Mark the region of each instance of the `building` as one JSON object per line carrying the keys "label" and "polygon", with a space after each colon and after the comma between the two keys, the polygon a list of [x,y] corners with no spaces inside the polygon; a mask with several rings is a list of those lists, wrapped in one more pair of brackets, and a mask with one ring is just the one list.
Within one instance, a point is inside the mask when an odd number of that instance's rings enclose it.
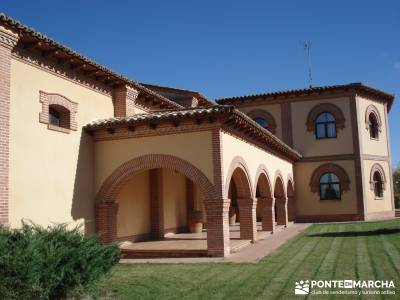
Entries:
{"label": "building", "polygon": [[25,218],[43,225],[59,222],[81,224],[87,233],[98,232],[104,242],[131,240],[162,239],[167,232],[182,232],[195,223],[204,223],[207,231],[207,249],[210,256],[225,256],[229,254],[229,221],[240,223],[240,239],[257,240],[257,220],[261,222],[262,230],[273,232],[279,226],[287,226],[292,222],[365,220],[394,217],[394,208],[390,158],[388,115],[394,99],[392,95],[359,83],[221,99],[214,102],[197,92],[134,82],[86,58],[4,15],[0,15],[0,137],[0,223],[17,228]]}

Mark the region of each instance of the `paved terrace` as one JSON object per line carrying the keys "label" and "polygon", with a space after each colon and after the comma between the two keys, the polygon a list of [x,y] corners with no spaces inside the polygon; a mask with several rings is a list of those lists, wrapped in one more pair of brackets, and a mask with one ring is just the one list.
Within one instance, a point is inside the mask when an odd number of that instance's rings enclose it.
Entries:
{"label": "paved terrace", "polygon": [[[134,243],[127,242],[121,243],[120,247],[125,256],[131,258],[124,258],[119,261],[122,263],[198,263],[221,262],[257,262],[264,257],[277,249],[289,240],[293,238],[304,230],[309,224],[300,223],[302,224],[292,224],[284,230],[277,230],[274,234],[264,231],[258,231],[258,242],[251,244],[249,240],[239,240],[239,224],[230,227],[230,238],[231,255],[225,258],[221,257],[207,257],[207,247],[206,232],[196,234],[188,233],[174,234],[167,236],[165,240],[161,241],[153,241]],[[261,224],[258,224],[258,229],[261,229]],[[169,256],[167,257],[159,257],[161,256]]]}

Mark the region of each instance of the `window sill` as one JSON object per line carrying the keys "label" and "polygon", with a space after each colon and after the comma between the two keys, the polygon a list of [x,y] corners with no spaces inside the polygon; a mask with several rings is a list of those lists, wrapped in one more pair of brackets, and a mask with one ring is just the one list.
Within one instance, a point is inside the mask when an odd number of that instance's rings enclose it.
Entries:
{"label": "window sill", "polygon": [[324,202],[325,201],[341,201],[341,199],[320,199],[320,201]]}
{"label": "window sill", "polygon": [[71,129],[61,127],[49,124],[48,125],[48,129],[51,130],[60,132],[68,134],[70,133]]}
{"label": "window sill", "polygon": [[383,200],[384,199],[383,196],[381,197],[375,197],[374,200]]}

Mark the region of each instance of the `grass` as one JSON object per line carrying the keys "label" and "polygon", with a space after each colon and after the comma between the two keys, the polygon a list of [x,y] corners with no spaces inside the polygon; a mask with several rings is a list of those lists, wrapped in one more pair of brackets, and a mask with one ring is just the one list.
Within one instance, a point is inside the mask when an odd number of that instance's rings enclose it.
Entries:
{"label": "grass", "polygon": [[[301,234],[258,263],[172,264],[143,264],[119,265],[113,269],[111,276],[100,283],[100,289],[113,298],[122,299],[293,299],[306,297],[294,296],[295,281],[311,279],[320,280],[328,280],[332,279],[343,280],[347,279],[360,280],[395,280],[396,296],[380,295],[368,296],[368,299],[394,299],[400,292],[400,220],[390,220],[392,221],[353,223],[327,224],[312,225]],[[346,296],[330,296],[310,295],[306,298],[319,299],[346,299]],[[348,299],[361,299],[365,296],[347,296]]]}

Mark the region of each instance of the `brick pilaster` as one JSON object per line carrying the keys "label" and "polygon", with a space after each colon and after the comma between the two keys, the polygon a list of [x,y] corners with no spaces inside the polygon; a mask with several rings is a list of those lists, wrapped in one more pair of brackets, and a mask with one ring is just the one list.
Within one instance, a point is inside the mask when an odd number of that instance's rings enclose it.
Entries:
{"label": "brick pilaster", "polygon": [[135,114],[135,102],[138,96],[139,92],[131,87],[127,86],[123,86],[116,89],[113,94],[114,108],[114,116],[117,117],[123,117],[130,116]]}
{"label": "brick pilaster", "polygon": [[151,230],[151,235],[153,239],[160,240],[164,239],[164,220],[163,197],[163,192],[162,169],[160,168],[158,169],[152,169],[149,171],[150,181],[150,208]]}
{"label": "brick pilaster", "polygon": [[256,211],[257,199],[249,199],[239,198],[237,199],[239,211],[240,231],[240,239],[245,239],[253,241],[257,241],[257,232]]}
{"label": "brick pilaster", "polygon": [[275,220],[274,203],[273,198],[258,198],[258,201],[264,203],[262,213],[262,230],[265,231],[269,231],[274,234],[275,228]]}
{"label": "brick pilaster", "polygon": [[0,224],[7,225],[9,224],[9,150],[9,144],[10,138],[9,134],[10,126],[10,101],[11,57],[12,48],[16,45],[18,39],[17,35],[4,27],[0,26]]}
{"label": "brick pilaster", "polygon": [[205,205],[207,217],[207,247],[209,256],[218,256],[222,257],[226,256],[230,254],[229,237],[229,213],[230,199],[205,199]]}
{"label": "brick pilaster", "polygon": [[277,198],[275,199],[277,214],[277,224],[287,226],[288,224],[287,202],[287,198],[286,197],[284,198]]}
{"label": "brick pilaster", "polygon": [[295,219],[295,196],[288,196],[287,208],[288,216],[288,220],[290,221],[294,221]]}
{"label": "brick pilaster", "polygon": [[117,238],[117,220],[118,204],[114,202],[103,202],[101,203],[97,203],[95,207],[96,232],[100,235],[100,240],[104,243],[109,243],[115,241]]}

